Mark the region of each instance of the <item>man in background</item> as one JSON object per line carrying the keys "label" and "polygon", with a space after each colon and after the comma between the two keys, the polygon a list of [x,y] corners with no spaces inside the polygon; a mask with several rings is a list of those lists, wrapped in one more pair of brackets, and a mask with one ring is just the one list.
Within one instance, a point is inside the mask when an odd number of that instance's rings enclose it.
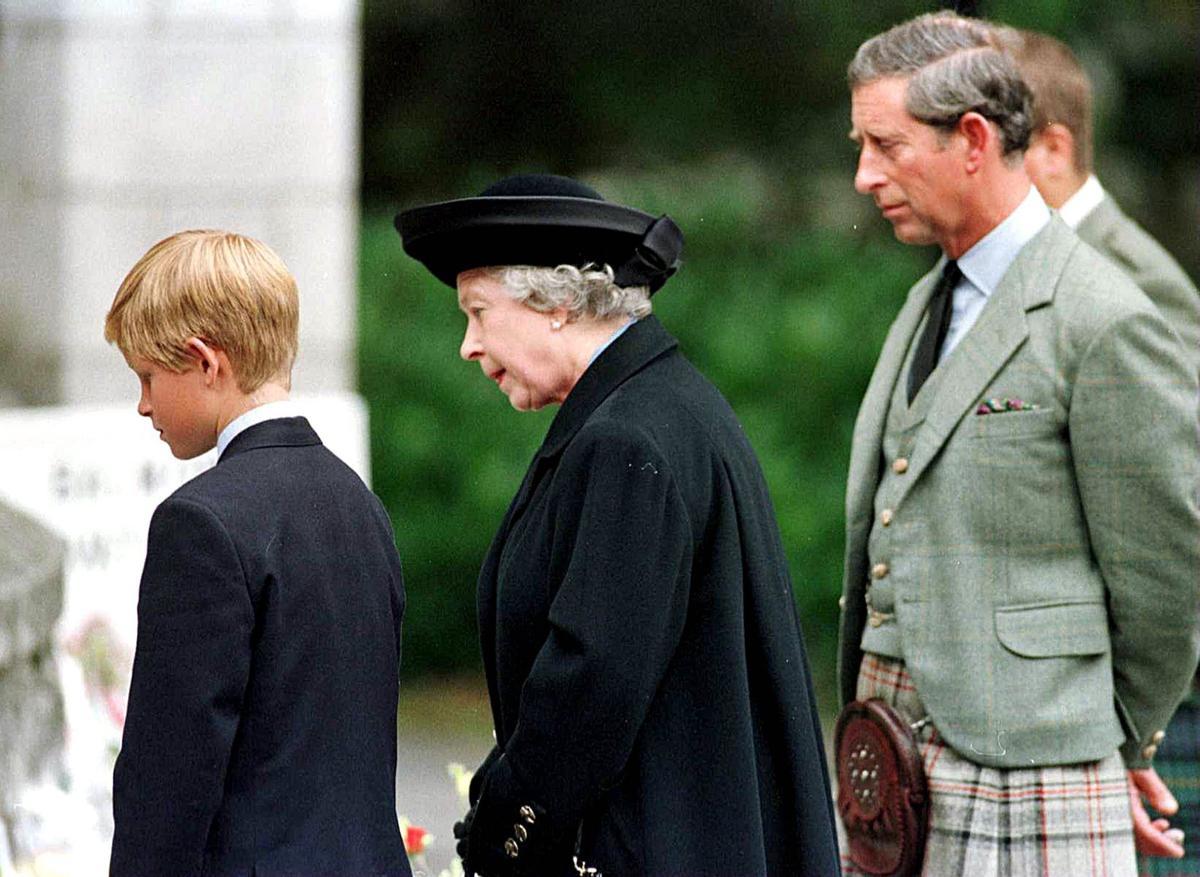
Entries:
{"label": "man in background", "polygon": [[[1038,32],[1004,29],[1003,37],[1034,97],[1033,132],[1024,167],[1046,201],[1080,237],[1125,270],[1154,303],[1185,343],[1185,356],[1194,369],[1200,370],[1200,292],[1169,253],[1121,210],[1093,173],[1093,99],[1090,78],[1070,48],[1058,40]],[[1167,726],[1155,763],[1161,778],[1178,794],[1180,808],[1174,825],[1192,838],[1183,861],[1167,862],[1143,856],[1139,872],[1146,874],[1200,874],[1200,733],[1200,673],[1193,680],[1193,690]]]}
{"label": "man in background", "polygon": [[1093,173],[1093,98],[1089,77],[1071,50],[1059,40],[1037,32],[1002,29],[1002,35],[1033,95],[1033,134],[1024,158],[1026,171],[1046,201],[1081,238],[1120,266],[1156,305],[1181,338],[1192,366],[1200,371],[1200,292],[1174,258],[1153,238],[1122,211]]}

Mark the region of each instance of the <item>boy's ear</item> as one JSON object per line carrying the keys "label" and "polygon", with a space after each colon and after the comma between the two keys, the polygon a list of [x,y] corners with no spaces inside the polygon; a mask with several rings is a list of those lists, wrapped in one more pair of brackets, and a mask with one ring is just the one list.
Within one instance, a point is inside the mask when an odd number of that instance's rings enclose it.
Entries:
{"label": "boy's ear", "polygon": [[205,378],[206,385],[213,386],[221,372],[221,360],[218,354],[218,349],[202,339],[194,336],[185,340],[185,346],[191,355],[196,358],[199,367]]}

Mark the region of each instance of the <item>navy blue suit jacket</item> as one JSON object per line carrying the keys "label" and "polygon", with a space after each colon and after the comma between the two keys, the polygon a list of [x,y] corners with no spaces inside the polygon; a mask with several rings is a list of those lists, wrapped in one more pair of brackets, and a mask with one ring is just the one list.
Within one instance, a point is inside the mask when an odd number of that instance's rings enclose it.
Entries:
{"label": "navy blue suit jacket", "polygon": [[385,510],[354,472],[326,449],[304,418],[285,418],[254,425],[235,438],[214,467],[184,485],[158,507],[152,519],[139,599],[137,644],[123,745],[114,771],[111,875],[223,875],[411,875],[395,812],[396,718],[404,589],[392,532]]}

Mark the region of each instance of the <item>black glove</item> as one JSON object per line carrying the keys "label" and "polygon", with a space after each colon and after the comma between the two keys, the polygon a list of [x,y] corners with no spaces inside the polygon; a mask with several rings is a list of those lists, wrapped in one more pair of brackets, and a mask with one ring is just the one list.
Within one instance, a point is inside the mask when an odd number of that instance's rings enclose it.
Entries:
{"label": "black glove", "polygon": [[545,810],[523,793],[503,757],[496,759],[480,785],[477,803],[453,829],[458,842],[455,848],[464,864],[464,871],[486,877],[566,877],[575,873],[572,862],[575,841],[574,832],[555,831]]}
{"label": "black glove", "polygon": [[458,856],[464,863],[465,877],[473,877],[474,871],[466,866],[469,852],[468,838],[474,821],[475,807],[472,806],[462,820],[454,823],[452,832],[457,841],[455,849]]}

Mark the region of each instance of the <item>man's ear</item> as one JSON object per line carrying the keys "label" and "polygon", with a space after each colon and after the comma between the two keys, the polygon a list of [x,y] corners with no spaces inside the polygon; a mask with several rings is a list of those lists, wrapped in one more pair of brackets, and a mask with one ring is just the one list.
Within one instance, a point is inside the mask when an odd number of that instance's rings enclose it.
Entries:
{"label": "man's ear", "polygon": [[998,133],[989,121],[979,113],[972,111],[964,114],[957,123],[956,132],[963,137],[966,148],[966,169],[968,173],[975,173],[981,168],[988,151],[994,143],[998,149]]}
{"label": "man's ear", "polygon": [[204,378],[206,386],[213,387],[222,373],[222,360],[219,349],[199,337],[192,336],[185,341],[185,346],[191,356],[195,358]]}
{"label": "man's ear", "polygon": [[1075,146],[1073,134],[1068,127],[1060,123],[1051,123],[1038,132],[1037,137],[1051,162],[1053,171],[1063,176],[1074,172]]}

